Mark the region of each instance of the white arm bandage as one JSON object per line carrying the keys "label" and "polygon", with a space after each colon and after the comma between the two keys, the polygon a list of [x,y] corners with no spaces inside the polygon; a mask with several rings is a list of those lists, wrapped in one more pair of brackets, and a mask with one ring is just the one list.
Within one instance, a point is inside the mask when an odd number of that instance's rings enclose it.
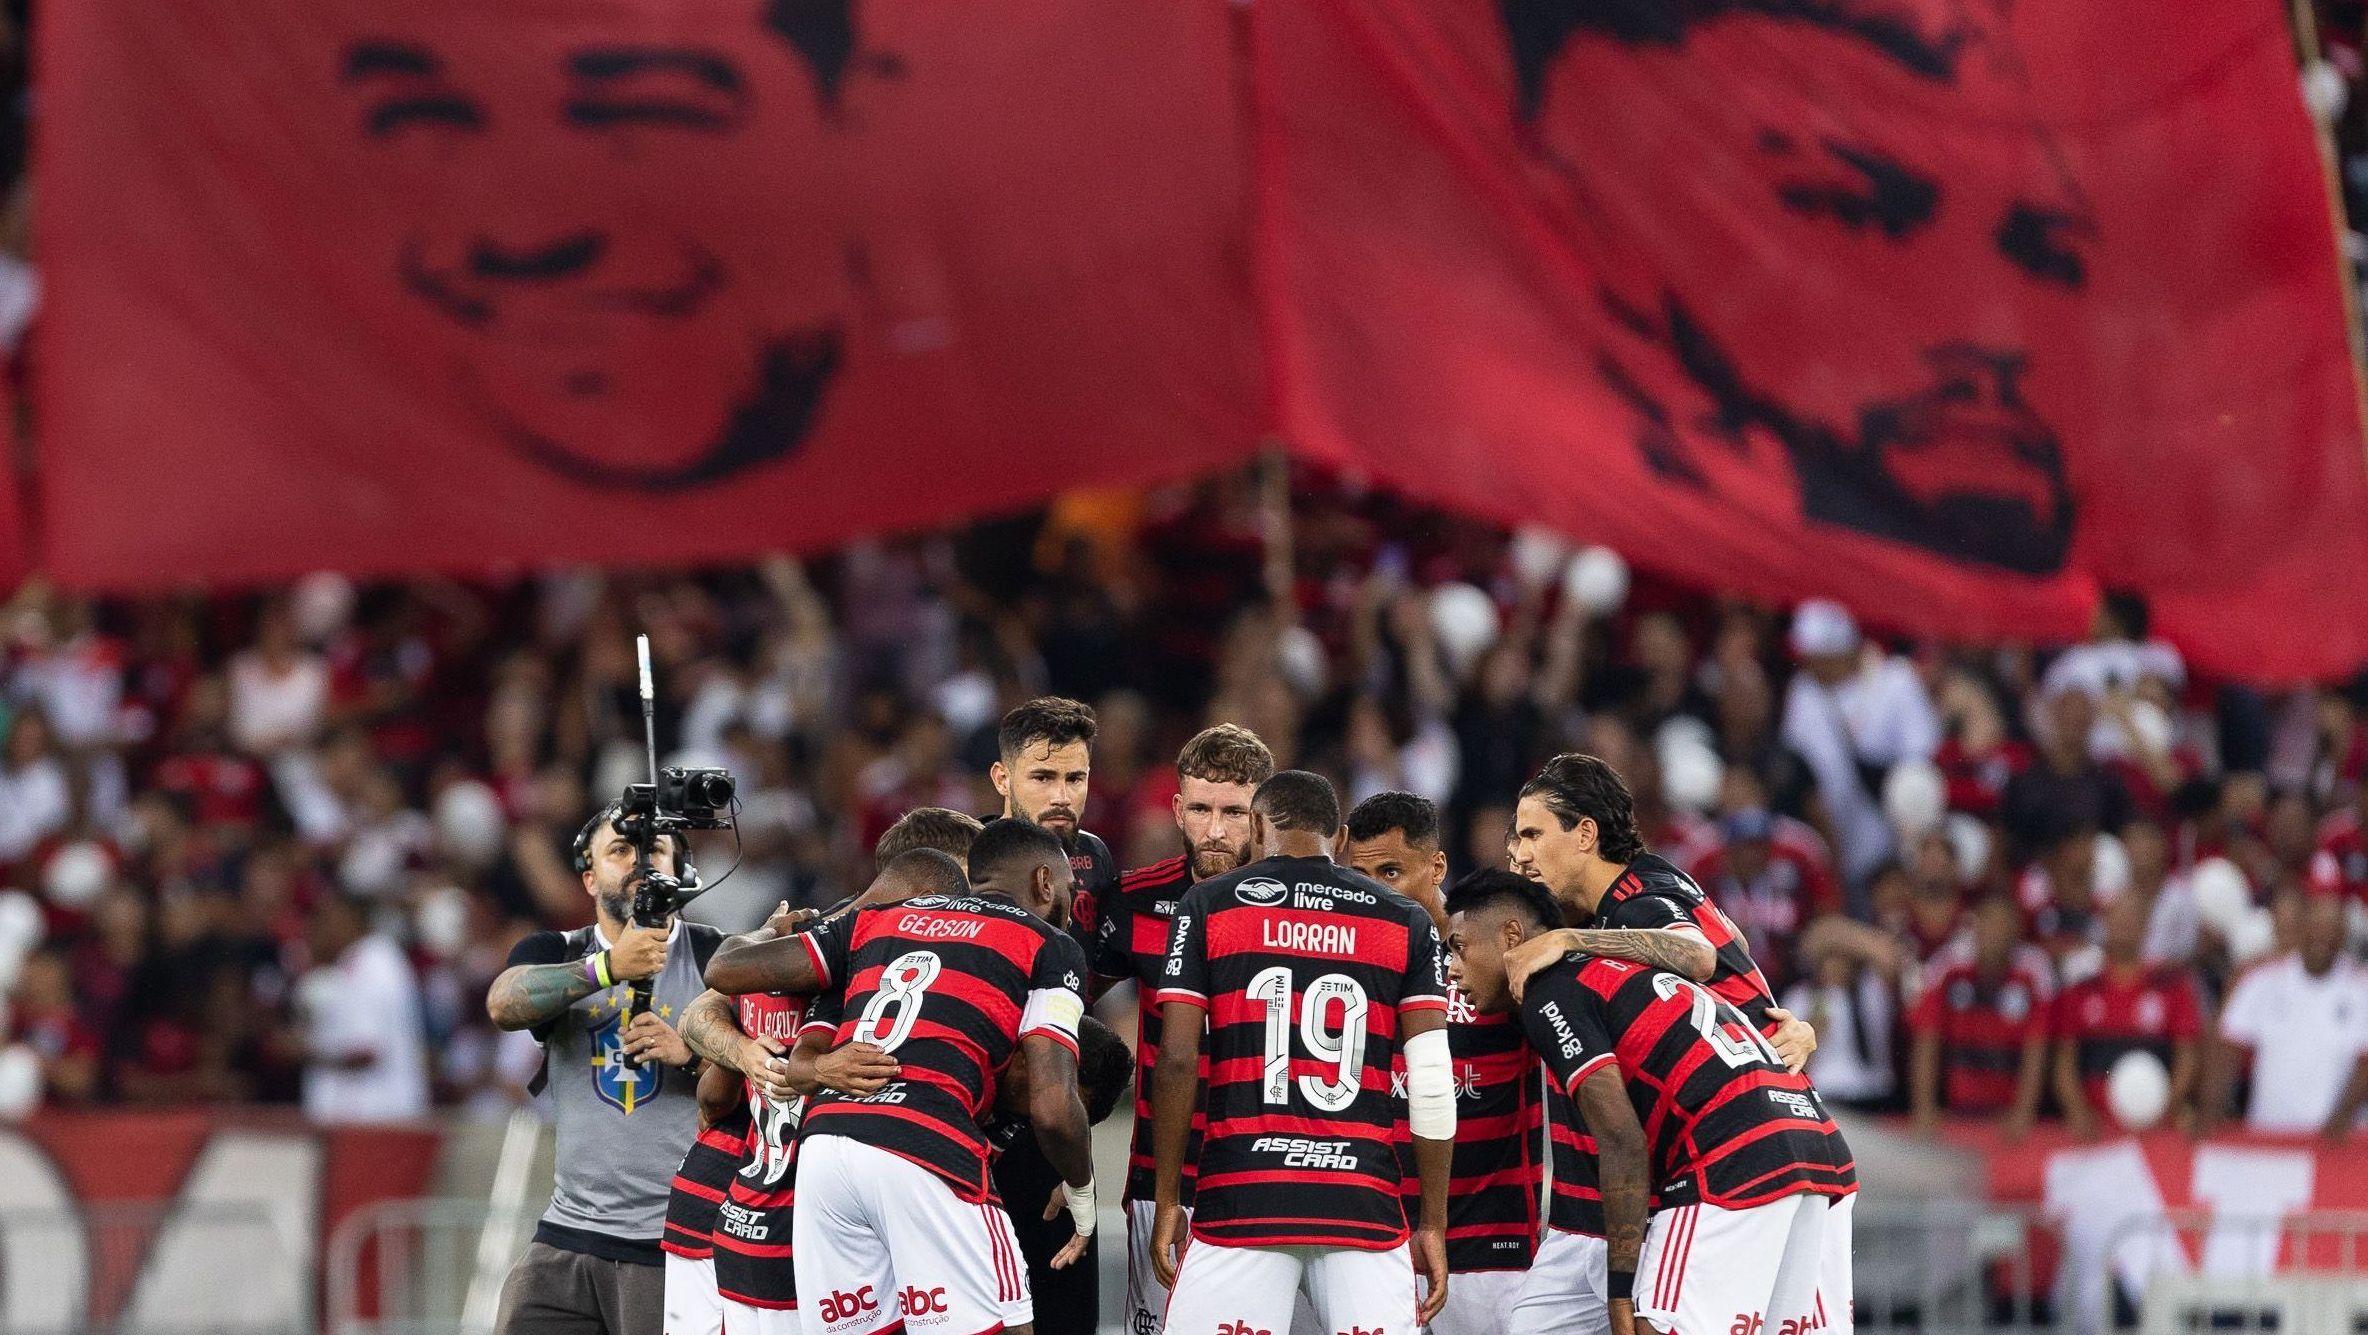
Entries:
{"label": "white arm bandage", "polygon": [[1080,1236],[1091,1236],[1095,1231],[1098,1220],[1098,1212],[1095,1183],[1090,1180],[1082,1187],[1064,1184],[1067,1207],[1072,1217],[1075,1233]]}
{"label": "white arm bandage", "polygon": [[1414,1136],[1435,1141],[1453,1141],[1456,1129],[1456,1103],[1448,1036],[1444,1028],[1409,1037],[1404,1046],[1409,1129]]}

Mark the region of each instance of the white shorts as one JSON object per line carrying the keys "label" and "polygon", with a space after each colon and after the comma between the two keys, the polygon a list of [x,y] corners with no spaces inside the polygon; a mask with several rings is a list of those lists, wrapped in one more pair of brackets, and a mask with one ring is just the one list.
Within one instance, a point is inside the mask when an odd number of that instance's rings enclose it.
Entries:
{"label": "white shorts", "polygon": [[[1607,1245],[1605,1239],[1549,1228],[1539,1246],[1530,1269],[1523,1274],[1504,1319],[1506,1335],[1601,1335],[1609,1329],[1607,1298]],[[1463,1277],[1457,1277],[1450,1283],[1450,1303],[1454,1302]]]}
{"label": "white shorts", "polygon": [[[1151,1200],[1126,1201],[1127,1225],[1126,1323],[1123,1335],[1160,1335],[1168,1298],[1168,1290],[1159,1283],[1151,1264],[1151,1243],[1156,1217],[1156,1202]],[[1183,1222],[1188,1235],[1191,1211],[1185,1209]]]}
{"label": "white shorts", "polygon": [[1824,1239],[1818,1279],[1818,1313],[1824,1324],[1820,1335],[1854,1335],[1853,1217],[1856,1198],[1854,1194],[1831,1198],[1824,1224]]}
{"label": "white shorts", "polygon": [[1656,1211],[1648,1223],[1635,1282],[1635,1313],[1661,1331],[1706,1332],[1748,1327],[1753,1330],[1814,1329],[1830,1198],[1804,1193],[1738,1211],[1701,1203]]}
{"label": "white shorts", "polygon": [[1271,1248],[1221,1246],[1197,1239],[1188,1246],[1167,1309],[1163,1330],[1169,1335],[1279,1335],[1292,1329],[1296,1301],[1303,1288],[1319,1329],[1339,1335],[1380,1335],[1384,1332],[1412,1332],[1415,1327],[1417,1281],[1407,1245],[1381,1251],[1296,1246]]}
{"label": "white shorts", "polygon": [[1528,1273],[1514,1269],[1451,1273],[1446,1303],[1427,1328],[1431,1335],[1509,1335],[1511,1310]]}
{"label": "white shorts", "polygon": [[943,1179],[904,1158],[843,1136],[826,1134],[804,1139],[799,1152],[793,1249],[799,1307],[804,1335],[870,1335],[898,1324],[923,1335],[984,1335],[1034,1320],[1025,1264],[1009,1217],[999,1206],[962,1201]]}
{"label": "white shorts", "polygon": [[694,1259],[667,1252],[664,1256],[664,1335],[722,1335],[722,1299],[718,1290],[713,1257]]}
{"label": "white shorts", "polygon": [[722,1335],[804,1335],[800,1313],[795,1308],[781,1309],[755,1307],[726,1297],[722,1299],[723,1315]]}

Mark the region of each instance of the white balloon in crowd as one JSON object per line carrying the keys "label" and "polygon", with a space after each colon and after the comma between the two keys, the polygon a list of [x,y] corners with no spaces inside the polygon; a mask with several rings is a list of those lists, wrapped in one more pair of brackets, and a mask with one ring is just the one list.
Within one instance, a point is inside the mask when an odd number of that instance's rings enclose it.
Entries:
{"label": "white balloon in crowd", "polygon": [[1629,569],[1623,558],[1607,547],[1589,546],[1578,553],[1565,572],[1564,592],[1596,617],[1605,616],[1617,611],[1624,602],[1630,583]]}
{"label": "white balloon in crowd", "polygon": [[2201,860],[2190,873],[2190,886],[2198,915],[2203,923],[2216,929],[2234,945],[2238,926],[2254,908],[2251,892],[2243,873],[2227,858],[2215,857]]}
{"label": "white balloon in crowd", "polygon": [[303,576],[293,587],[290,596],[290,610],[297,633],[303,641],[313,644],[323,643],[345,627],[355,605],[355,590],[351,581],[339,573],[322,571]]}
{"label": "white balloon in crowd", "polygon": [[2110,902],[2128,889],[2131,882],[2131,867],[2126,847],[2118,837],[2108,833],[2100,833],[2093,838],[2091,885],[2094,893],[2100,902]]}
{"label": "white balloon in crowd", "polygon": [[1658,756],[1664,799],[1672,806],[1698,813],[1707,811],[1717,804],[1724,776],[1724,766],[1715,750],[1687,737],[1661,749]]}
{"label": "white balloon in crowd", "polygon": [[1518,579],[1526,586],[1543,586],[1564,570],[1571,557],[1571,547],[1562,537],[1548,530],[1533,526],[1525,526],[1514,531],[1509,550],[1511,563]]}
{"label": "white balloon in crowd", "polygon": [[18,1122],[32,1112],[39,1102],[43,1086],[41,1058],[30,1046],[19,1043],[0,1048],[0,1121]]}
{"label": "white balloon in crowd", "polygon": [[1910,759],[1894,764],[1883,781],[1882,806],[1886,817],[1903,843],[1911,845],[1940,827],[1946,814],[1946,783],[1941,771],[1930,760]]}
{"label": "white balloon in crowd", "polygon": [[41,944],[46,934],[46,917],[38,901],[24,891],[0,888],[0,997],[13,990],[24,959]]}
{"label": "white balloon in crowd", "polygon": [[2110,1068],[2106,1083],[2107,1104],[2116,1121],[2129,1131],[2143,1132],[2160,1123],[2170,1103],[2170,1075],[2160,1058],[2152,1052],[2132,1051],[2124,1054]]}
{"label": "white balloon in crowd", "polygon": [[468,892],[454,886],[440,886],[426,892],[414,905],[414,927],[421,946],[436,958],[449,960],[457,957],[469,945],[470,903]]}
{"label": "white balloon in crowd", "polygon": [[1282,628],[1275,647],[1278,664],[1286,680],[1306,699],[1323,694],[1327,680],[1326,654],[1320,639],[1304,625],[1296,623]]}
{"label": "white balloon in crowd", "polygon": [[1988,826],[1977,817],[1967,812],[1956,812],[1947,816],[1943,831],[1950,845],[1959,881],[1969,883],[1979,879],[1987,869],[1992,850],[1993,838]]}
{"label": "white balloon in crowd", "polygon": [[65,908],[84,908],[95,902],[108,886],[113,876],[112,860],[104,849],[92,841],[77,841],[60,846],[48,859],[42,870],[42,888],[50,902]]}
{"label": "white balloon in crowd", "polygon": [[471,779],[448,784],[434,799],[433,820],[438,846],[446,855],[471,868],[483,869],[491,866],[501,857],[507,834],[507,821],[498,796],[487,784]]}
{"label": "white balloon in crowd", "polygon": [[1435,587],[1429,595],[1430,626],[1451,668],[1460,671],[1493,645],[1501,630],[1499,612],[1492,597],[1469,583],[1451,582]]}
{"label": "white balloon in crowd", "polygon": [[2231,955],[2234,961],[2241,964],[2256,960],[2268,954],[2274,946],[2275,932],[2272,914],[2265,908],[2254,908],[2238,919],[2227,935]]}

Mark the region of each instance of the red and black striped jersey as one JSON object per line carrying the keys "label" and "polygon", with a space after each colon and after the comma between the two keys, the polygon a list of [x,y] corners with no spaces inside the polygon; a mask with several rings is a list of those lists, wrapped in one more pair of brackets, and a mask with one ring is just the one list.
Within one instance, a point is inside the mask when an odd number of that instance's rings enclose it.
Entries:
{"label": "red and black striped jersey", "polygon": [[[1115,892],[1102,897],[1087,962],[1097,979],[1136,981],[1139,1013],[1134,1119],[1124,1200],[1150,1200],[1153,1196],[1152,1094],[1161,1020],[1157,997],[1167,956],[1171,923],[1182,897],[1192,886],[1189,857],[1181,855],[1127,872],[1121,878]],[[1201,1143],[1206,1124],[1205,1107],[1196,1101],[1192,1134],[1184,1162],[1180,1200],[1190,1208]],[[1201,1077],[1206,1080],[1206,1056],[1203,1051]]]}
{"label": "red and black striped jersey", "polygon": [[[725,1296],[750,1306],[787,1310],[796,1308],[791,1242],[795,1139],[804,1101],[779,1102],[750,1087],[747,1091],[746,1146],[718,1209],[713,1237],[717,1289]],[[789,1049],[809,1008],[807,998],[778,994],[749,994],[736,998],[739,1026],[746,1034],[773,1038]]]}
{"label": "red and black striped jersey", "polygon": [[1328,859],[1279,857],[1200,883],[1185,895],[1174,922],[1158,1000],[1199,1005],[1207,1015],[1206,1137],[1200,1154],[1193,1236],[1219,1245],[1390,1248],[1407,1238],[1395,1141],[1405,1101],[1391,1092],[1401,1012],[1446,1009],[1444,965],[1435,928],[1422,908]]}
{"label": "red and black striped jersey", "polygon": [[1551,1148],[1547,1227],[1559,1231],[1600,1238],[1605,1235],[1596,1142],[1585,1126],[1572,1099],[1549,1074],[1541,1081],[1545,1088],[1545,1111]]}
{"label": "red and black striped jersey", "polygon": [[834,1042],[866,1041],[896,1054],[899,1076],[868,1097],[822,1091],[807,1102],[805,1134],[845,1136],[907,1158],[942,1177],[967,1202],[992,1200],[988,1147],[978,1122],[993,1101],[997,1079],[1024,1036],[1042,1034],[1075,1051],[1085,964],[1076,941],[998,894],[956,897],[926,896],[821,923],[801,936],[824,987],[843,986],[846,1006]]}
{"label": "red and black striped jersey", "polygon": [[[1451,1273],[1528,1269],[1537,1241],[1538,1138],[1542,1114],[1537,1061],[1512,1015],[1481,1015],[1450,981],[1446,996],[1457,1118],[1452,1160],[1446,1248]],[[1419,1220],[1420,1183],[1405,1112],[1401,1106],[1397,1130],[1404,1205],[1409,1226]],[[1402,1053],[1393,1072],[1393,1094],[1404,1098],[1404,1066]]]}
{"label": "red and black striped jersey", "polygon": [[1525,1030],[1561,1089],[1574,1095],[1579,1082],[1606,1062],[1615,1062],[1648,1141],[1656,1207],[1704,1203],[1735,1210],[1802,1193],[1842,1195],[1855,1191],[1855,1171],[1848,1148],[1807,1078],[1787,1070],[1755,1027],[1707,988],[1668,972],[1617,960],[1573,954],[1531,978],[1519,1008]]}
{"label": "red and black striped jersey", "polygon": [[725,1191],[744,1154],[750,1121],[744,1110],[699,1131],[672,1179],[661,1245],[663,1251],[691,1259],[704,1259],[712,1254],[711,1236]]}
{"label": "red and black striped jersey", "polygon": [[1690,876],[1663,857],[1649,853],[1636,856],[1605,893],[1596,910],[1596,926],[1647,930],[1687,924],[1699,930],[1716,950],[1716,965],[1708,988],[1740,1011],[1754,1026],[1767,1029],[1766,1010],[1774,1004],[1772,991],[1750,952],[1745,937]]}

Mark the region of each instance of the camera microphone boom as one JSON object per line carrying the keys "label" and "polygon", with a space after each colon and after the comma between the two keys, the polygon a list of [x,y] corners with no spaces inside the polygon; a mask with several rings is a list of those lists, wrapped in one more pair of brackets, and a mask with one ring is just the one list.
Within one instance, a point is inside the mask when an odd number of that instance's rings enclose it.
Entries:
{"label": "camera microphone boom", "polygon": [[[636,640],[641,700],[650,783],[628,785],[619,802],[615,828],[635,846],[633,924],[651,929],[665,928],[682,905],[705,889],[690,862],[686,837],[689,831],[732,829],[736,783],[725,768],[658,767],[655,740],[654,680],[647,634]],[[651,1007],[654,979],[640,979],[631,984],[629,1004],[621,1026]],[[671,838],[676,874],[660,872],[651,864],[658,836]],[[638,1059],[626,1054],[623,1059],[628,1069],[640,1066]]]}

